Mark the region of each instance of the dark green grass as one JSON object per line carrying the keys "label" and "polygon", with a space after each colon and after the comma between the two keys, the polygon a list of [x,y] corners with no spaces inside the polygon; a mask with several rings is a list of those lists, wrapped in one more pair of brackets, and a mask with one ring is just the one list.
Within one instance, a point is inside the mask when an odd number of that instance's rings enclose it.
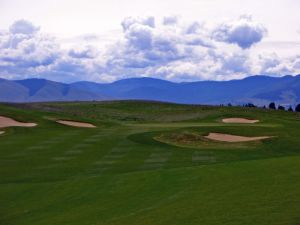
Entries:
{"label": "dark green grass", "polygon": [[[72,224],[85,225],[134,224],[189,225],[254,224],[297,225],[300,221],[300,138],[300,114],[265,110],[228,107],[192,106],[138,101],[120,101],[99,103],[40,103],[20,105],[0,105],[0,115],[9,116],[21,121],[35,122],[39,125],[34,128],[5,128],[5,134],[0,136],[0,224],[7,225],[44,225]],[[197,133],[200,137],[210,132],[217,132],[249,136],[276,136],[272,139],[257,142],[231,144],[210,141],[200,138],[195,145],[181,146],[171,142],[157,141],[155,137],[191,133]],[[55,119],[70,119],[94,123],[98,128],[92,129],[67,127],[56,123]],[[222,124],[221,119],[228,117],[242,117],[258,119],[262,122],[255,124]]]}

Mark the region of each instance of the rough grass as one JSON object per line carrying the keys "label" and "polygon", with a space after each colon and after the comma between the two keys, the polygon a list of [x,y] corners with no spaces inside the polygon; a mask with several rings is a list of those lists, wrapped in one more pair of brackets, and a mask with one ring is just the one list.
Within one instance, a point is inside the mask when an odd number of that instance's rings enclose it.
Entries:
{"label": "rough grass", "polygon": [[[218,225],[268,225],[297,225],[300,220],[300,151],[299,146],[300,126],[300,114],[256,109],[180,105],[149,102],[122,101],[99,103],[40,103],[20,105],[0,105],[0,114],[21,121],[37,122],[39,126],[32,128],[17,127],[2,129],[6,131],[0,137],[0,224],[9,225],[61,225],[91,225],[126,225],[155,224],[190,225],[197,224]],[[247,136],[276,136],[276,138],[255,143],[225,144],[204,140],[200,136],[211,132],[216,132]],[[98,128],[92,129],[66,127],[56,123],[55,119],[77,120],[95,124]],[[221,119],[230,117],[242,117],[260,119],[260,124],[223,124]]]}

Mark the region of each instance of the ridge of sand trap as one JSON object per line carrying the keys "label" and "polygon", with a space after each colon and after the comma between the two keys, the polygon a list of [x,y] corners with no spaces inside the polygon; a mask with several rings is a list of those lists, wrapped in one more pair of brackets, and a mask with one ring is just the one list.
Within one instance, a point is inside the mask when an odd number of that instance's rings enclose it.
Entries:
{"label": "ridge of sand trap", "polygon": [[35,123],[29,123],[19,122],[13,119],[7,117],[1,116],[0,117],[0,128],[11,127],[33,127],[38,125]]}
{"label": "ridge of sand trap", "polygon": [[223,121],[221,122],[226,123],[242,123],[251,124],[259,122],[259,120],[254,120],[243,118],[226,118],[221,120]]}
{"label": "ridge of sand trap", "polygon": [[243,142],[254,141],[267,139],[272,137],[270,136],[252,137],[239,136],[227,134],[217,133],[209,133],[209,135],[204,137],[206,138],[217,141],[228,142],[234,143],[235,142]]}
{"label": "ridge of sand trap", "polygon": [[76,127],[92,128],[93,128],[97,127],[93,125],[93,124],[81,122],[75,121],[61,120],[57,120],[56,122],[64,125]]}

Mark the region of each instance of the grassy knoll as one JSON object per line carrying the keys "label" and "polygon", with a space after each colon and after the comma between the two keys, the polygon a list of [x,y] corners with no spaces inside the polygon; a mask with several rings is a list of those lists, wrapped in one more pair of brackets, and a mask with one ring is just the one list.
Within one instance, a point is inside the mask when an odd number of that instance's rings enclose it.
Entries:
{"label": "grassy knoll", "polygon": [[[300,114],[277,111],[228,107],[193,106],[141,101],[115,101],[117,102],[63,103],[39,103],[20,105],[0,105],[0,115],[10,117],[21,121],[38,123],[38,127],[30,128],[17,127],[1,129],[6,132],[0,136],[0,224],[7,225],[128,225],[148,224],[153,225],[200,225],[254,225],[298,225],[300,221]],[[216,132],[247,136],[275,136],[267,140],[236,144],[210,141],[202,137],[210,132]],[[94,124],[98,128],[74,128],[55,123],[57,119],[77,120]],[[261,120],[256,124],[225,124],[220,121],[228,117],[242,117]]]}

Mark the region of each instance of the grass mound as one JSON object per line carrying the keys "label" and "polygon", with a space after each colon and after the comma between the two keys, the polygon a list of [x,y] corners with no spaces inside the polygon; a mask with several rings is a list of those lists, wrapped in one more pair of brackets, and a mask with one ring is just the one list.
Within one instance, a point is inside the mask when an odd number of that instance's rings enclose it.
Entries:
{"label": "grass mound", "polygon": [[158,136],[154,137],[155,140],[172,145],[178,146],[189,147],[197,147],[201,146],[205,144],[207,145],[208,144],[204,137],[203,136],[195,132],[183,131],[181,132],[170,132],[161,134]]}
{"label": "grass mound", "polygon": [[234,150],[238,149],[243,150],[248,149],[252,149],[257,146],[258,143],[246,143],[238,142],[240,143],[224,142],[224,143],[212,141],[207,138],[206,132],[199,132],[191,130],[179,130],[181,131],[172,132],[168,132],[160,134],[154,137],[155,140],[164,143],[180,147],[190,148],[194,148],[202,150],[225,150],[223,149]]}

